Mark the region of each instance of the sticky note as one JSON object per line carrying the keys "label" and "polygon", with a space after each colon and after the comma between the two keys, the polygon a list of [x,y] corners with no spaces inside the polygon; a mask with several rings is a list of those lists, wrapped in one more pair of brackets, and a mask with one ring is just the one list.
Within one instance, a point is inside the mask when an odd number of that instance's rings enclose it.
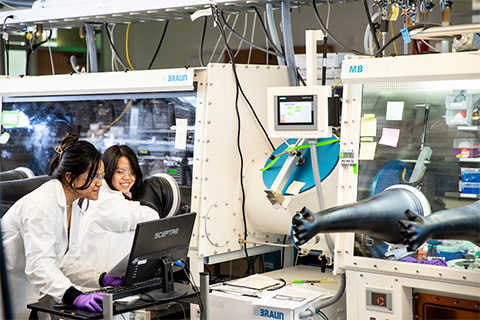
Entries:
{"label": "sticky note", "polygon": [[399,129],[385,128],[383,128],[382,132],[382,136],[378,143],[384,145],[390,146],[393,147],[397,147],[399,139],[400,131]]}
{"label": "sticky note", "polygon": [[386,120],[389,121],[399,121],[403,120],[404,101],[397,102],[389,101],[388,103],[387,101]]}
{"label": "sticky note", "polygon": [[15,127],[18,125],[20,116],[20,112],[18,111],[3,111],[1,115],[1,124],[6,127]]}
{"label": "sticky note", "polygon": [[377,142],[360,142],[360,149],[359,160],[373,160],[375,155],[376,147]]}
{"label": "sticky note", "polygon": [[360,134],[362,137],[367,136],[372,137],[376,136],[377,128],[377,119],[375,118],[367,117],[365,116],[361,118],[361,132]]}
{"label": "sticky note", "polygon": [[186,148],[187,133],[187,129],[188,119],[181,119],[177,118],[176,121],[175,145],[175,149],[178,149],[185,150]]}

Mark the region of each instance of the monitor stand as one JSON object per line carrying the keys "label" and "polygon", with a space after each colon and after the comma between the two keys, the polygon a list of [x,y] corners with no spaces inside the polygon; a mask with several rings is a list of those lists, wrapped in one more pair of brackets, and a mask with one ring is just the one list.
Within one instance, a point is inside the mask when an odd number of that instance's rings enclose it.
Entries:
{"label": "monitor stand", "polygon": [[172,262],[169,257],[165,257],[160,259],[160,264],[162,283],[162,290],[155,290],[145,293],[141,299],[144,300],[152,299],[156,301],[167,301],[176,299],[186,294],[188,290],[174,289],[174,281],[172,269]]}

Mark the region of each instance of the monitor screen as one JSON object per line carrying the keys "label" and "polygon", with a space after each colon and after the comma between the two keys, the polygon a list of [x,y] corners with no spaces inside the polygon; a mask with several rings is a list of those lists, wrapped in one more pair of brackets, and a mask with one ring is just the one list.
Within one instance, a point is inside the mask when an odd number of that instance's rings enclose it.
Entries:
{"label": "monitor screen", "polygon": [[281,96],[276,96],[275,120],[275,129],[280,130],[317,130],[316,115],[316,95],[283,95]]}
{"label": "monitor screen", "polygon": [[189,213],[176,216],[140,223],[138,224],[128,262],[125,278],[125,283],[130,284],[151,279],[156,277],[160,277],[161,267],[161,260],[168,257],[172,262],[181,259],[186,260],[189,245],[195,220],[196,213]]}

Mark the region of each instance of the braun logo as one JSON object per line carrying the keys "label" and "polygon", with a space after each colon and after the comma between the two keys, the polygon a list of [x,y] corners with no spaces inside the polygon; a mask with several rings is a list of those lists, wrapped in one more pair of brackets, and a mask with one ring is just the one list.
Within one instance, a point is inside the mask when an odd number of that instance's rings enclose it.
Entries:
{"label": "braun logo", "polygon": [[164,83],[165,82],[184,82],[188,80],[188,78],[187,74],[180,74],[178,75],[167,75],[163,76]]}
{"label": "braun logo", "polygon": [[172,229],[155,233],[154,240],[168,236],[174,235],[178,234],[179,230],[179,228],[175,228],[177,229]]}
{"label": "braun logo", "polygon": [[284,314],[283,312],[268,310],[269,309],[259,308],[255,307],[253,310],[253,315],[256,316],[264,317],[274,319],[279,319],[283,320],[284,318]]}

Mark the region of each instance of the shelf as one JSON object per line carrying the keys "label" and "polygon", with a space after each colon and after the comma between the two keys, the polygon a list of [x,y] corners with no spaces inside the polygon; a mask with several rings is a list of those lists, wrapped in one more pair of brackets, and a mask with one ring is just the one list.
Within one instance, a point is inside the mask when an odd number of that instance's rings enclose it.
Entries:
{"label": "shelf", "polygon": [[472,199],[480,199],[480,195],[478,194],[468,194],[457,192],[445,192],[445,197],[452,198]]}
{"label": "shelf", "polygon": [[[92,1],[86,2],[81,0],[75,1],[70,1],[66,4],[58,5],[59,1],[47,1],[43,4],[43,8],[13,10],[0,12],[0,22],[10,15],[14,17],[6,20],[7,32],[22,31],[22,28],[35,26],[37,24],[42,24],[44,30],[51,29],[68,29],[83,26],[87,23],[99,25],[106,23],[133,23],[185,19],[190,19],[193,13],[208,8],[210,1],[202,0],[177,0],[173,1],[147,0],[128,1],[112,0]],[[253,7],[264,8],[267,3],[272,5],[273,9],[280,9],[282,0],[258,0],[254,1],[238,0],[216,0],[218,9],[227,13],[254,12]],[[312,4],[311,0],[301,1],[290,0],[291,9]],[[335,3],[352,2],[357,0],[329,0]],[[327,1],[319,0],[318,3],[323,4]]]}
{"label": "shelf", "polygon": [[480,158],[463,158],[449,157],[445,157],[444,160],[446,162],[467,163],[471,163],[480,164]]}
{"label": "shelf", "polygon": [[457,130],[464,131],[479,131],[480,129],[478,126],[459,126],[458,125]]}

